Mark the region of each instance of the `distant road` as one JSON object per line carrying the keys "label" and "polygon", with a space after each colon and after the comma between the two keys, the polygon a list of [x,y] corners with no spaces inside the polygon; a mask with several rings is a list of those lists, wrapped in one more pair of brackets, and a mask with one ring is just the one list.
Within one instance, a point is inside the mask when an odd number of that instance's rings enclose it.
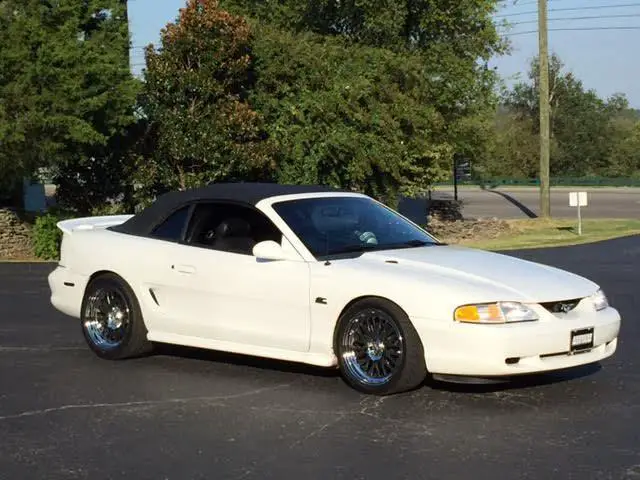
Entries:
{"label": "distant road", "polygon": [[[490,190],[482,190],[478,187],[461,187],[458,191],[458,198],[464,202],[463,213],[466,218],[493,217],[508,219],[526,218],[539,215],[539,194],[536,187],[503,187]],[[553,187],[552,192],[552,215],[557,218],[575,218],[577,214],[575,208],[569,207],[569,191],[588,191],[589,206],[583,210],[583,218],[619,218],[640,219],[640,188],[607,188]],[[453,187],[438,187],[432,197],[437,198],[453,198]],[[55,187],[47,186],[47,195],[51,196],[55,191]]]}
{"label": "distant road", "polygon": [[[458,198],[463,201],[463,213],[466,218],[495,217],[509,219],[525,218],[539,215],[539,193],[536,188],[524,187],[507,187],[490,190],[482,190],[478,188],[459,188],[458,193]],[[577,214],[576,209],[569,206],[569,191],[588,191],[589,206],[582,209],[583,218],[627,218],[640,219],[640,188],[576,188],[560,187],[551,189],[551,215],[558,218],[575,218]],[[441,187],[434,193],[434,198],[453,198],[453,187]]]}

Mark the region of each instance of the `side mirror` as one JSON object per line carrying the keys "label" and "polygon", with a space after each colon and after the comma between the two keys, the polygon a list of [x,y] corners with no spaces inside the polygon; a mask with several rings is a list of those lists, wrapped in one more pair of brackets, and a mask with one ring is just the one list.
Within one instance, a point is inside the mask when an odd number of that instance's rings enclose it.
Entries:
{"label": "side mirror", "polygon": [[275,261],[288,259],[289,257],[280,244],[271,240],[260,242],[253,247],[252,252],[255,257],[261,260],[270,260]]}

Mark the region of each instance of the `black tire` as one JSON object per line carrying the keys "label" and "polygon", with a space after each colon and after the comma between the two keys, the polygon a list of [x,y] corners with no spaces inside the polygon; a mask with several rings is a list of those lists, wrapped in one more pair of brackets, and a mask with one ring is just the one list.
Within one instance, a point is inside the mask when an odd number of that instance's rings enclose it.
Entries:
{"label": "black tire", "polygon": [[[364,393],[376,395],[390,395],[415,389],[423,383],[427,375],[423,346],[419,336],[405,312],[397,305],[387,300],[378,298],[368,298],[357,302],[346,310],[338,321],[334,342],[334,350],[338,358],[338,366],[344,380],[353,388]],[[368,342],[369,348],[354,347],[354,339],[367,337],[370,332],[359,335],[358,332],[364,332],[362,325],[376,323],[389,326],[384,326],[384,346],[372,340]],[[389,373],[376,380],[373,375],[361,375],[367,369],[357,359],[356,350],[361,355],[363,351],[370,352],[360,358],[368,365],[379,364],[374,368],[379,373],[384,373],[384,368],[389,369]],[[391,368],[391,358],[399,352],[403,352],[399,355]],[[399,333],[399,340],[393,339]],[[377,314],[379,320],[374,320]],[[381,355],[380,359],[374,360]]]}
{"label": "black tire", "polygon": [[[81,317],[81,326],[84,337],[88,345],[95,354],[101,358],[111,360],[118,360],[142,356],[151,352],[153,348],[152,343],[147,340],[147,331],[138,301],[131,287],[120,277],[112,273],[105,273],[93,279],[89,284],[86,289],[82,304]],[[99,310],[96,306],[98,297],[105,296],[105,292],[110,292],[113,303],[126,309],[126,322],[122,322],[122,327],[117,330],[118,342],[109,343],[101,342],[98,339],[105,337],[99,333],[106,331],[88,325],[87,321],[97,318],[92,316],[93,311]],[[107,318],[103,314],[100,318]],[[109,330],[109,332],[115,332],[116,330]]]}

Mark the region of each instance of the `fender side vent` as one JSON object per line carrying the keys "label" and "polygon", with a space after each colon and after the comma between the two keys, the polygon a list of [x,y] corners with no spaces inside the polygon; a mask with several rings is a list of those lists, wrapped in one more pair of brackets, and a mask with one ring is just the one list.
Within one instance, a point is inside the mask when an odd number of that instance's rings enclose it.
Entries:
{"label": "fender side vent", "polygon": [[152,298],[156,304],[157,305],[159,306],[159,303],[156,296],[154,291],[152,290],[154,289],[149,289],[149,292]]}

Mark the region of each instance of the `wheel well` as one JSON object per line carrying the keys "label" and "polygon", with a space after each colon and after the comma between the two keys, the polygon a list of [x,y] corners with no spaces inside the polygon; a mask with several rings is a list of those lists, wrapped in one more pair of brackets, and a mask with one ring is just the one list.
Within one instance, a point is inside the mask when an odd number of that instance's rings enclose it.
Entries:
{"label": "wheel well", "polygon": [[86,294],[86,291],[90,284],[96,279],[104,275],[115,275],[119,277],[115,272],[108,270],[99,270],[101,271],[94,272],[89,278],[86,284],[84,293]]}
{"label": "wheel well", "polygon": [[399,305],[395,302],[385,297],[374,295],[364,295],[353,299],[345,305],[345,306],[340,312],[336,320],[332,340],[332,345],[336,344],[335,343],[336,335],[338,330],[339,324],[340,319],[347,310],[357,303],[361,301],[371,299],[375,299],[385,301],[390,303],[394,305],[401,310],[406,313],[404,309]]}
{"label": "wheel well", "polygon": [[94,273],[90,276],[88,281],[87,284],[91,283],[94,280],[98,277],[107,274],[116,275],[115,272],[108,270],[102,270]]}

